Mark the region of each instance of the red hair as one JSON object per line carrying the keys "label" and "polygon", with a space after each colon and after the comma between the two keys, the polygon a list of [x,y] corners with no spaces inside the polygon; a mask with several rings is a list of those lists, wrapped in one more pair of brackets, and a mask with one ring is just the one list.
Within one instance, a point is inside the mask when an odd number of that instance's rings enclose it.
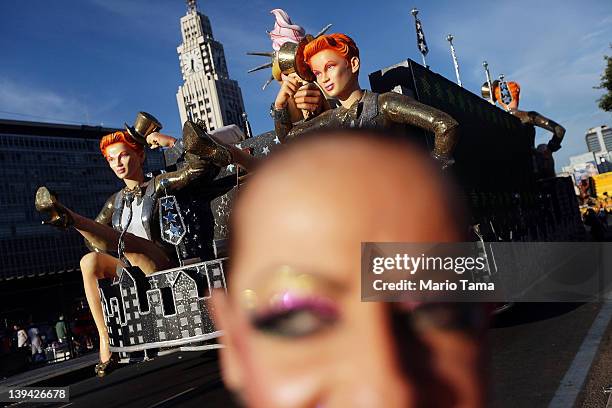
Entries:
{"label": "red hair", "polygon": [[359,50],[353,40],[345,34],[335,33],[334,34],[324,35],[318,37],[307,44],[304,48],[304,62],[310,65],[310,59],[316,54],[327,49],[334,51],[343,57],[348,61],[353,57],[359,57]]}
{"label": "red hair", "polygon": [[144,152],[144,148],[141,144],[137,142],[125,131],[119,131],[103,136],[100,142],[100,149],[102,153],[106,158],[106,149],[110,146],[117,143],[124,143],[135,152],[140,154]]}

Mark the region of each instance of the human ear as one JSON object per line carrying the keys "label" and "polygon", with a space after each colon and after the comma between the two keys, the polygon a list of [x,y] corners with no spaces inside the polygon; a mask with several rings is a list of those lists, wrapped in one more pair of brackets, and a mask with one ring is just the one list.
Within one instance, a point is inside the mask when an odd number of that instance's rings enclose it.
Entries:
{"label": "human ear", "polygon": [[234,311],[229,302],[225,293],[221,290],[215,290],[210,300],[212,304],[213,319],[217,330],[222,330],[224,334],[220,338],[220,342],[224,347],[219,351],[222,376],[224,382],[227,388],[237,393],[241,391],[244,386],[242,369],[239,360],[239,347],[236,347],[235,340],[242,334],[238,332],[236,327],[233,323],[235,319],[231,318]]}
{"label": "human ear", "polygon": [[355,56],[353,56],[350,60],[350,64],[352,73],[354,74],[358,73],[360,66],[360,62],[359,57]]}

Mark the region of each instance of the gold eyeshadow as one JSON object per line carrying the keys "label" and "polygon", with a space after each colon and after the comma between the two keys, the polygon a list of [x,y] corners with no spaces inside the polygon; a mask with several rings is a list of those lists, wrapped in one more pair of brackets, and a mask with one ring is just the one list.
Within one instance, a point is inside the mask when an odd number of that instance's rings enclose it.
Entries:
{"label": "gold eyeshadow", "polygon": [[318,275],[307,273],[300,273],[296,269],[286,265],[282,265],[269,274],[266,280],[261,281],[254,287],[243,290],[240,294],[240,305],[247,313],[251,323],[255,329],[266,333],[288,337],[299,337],[313,334],[331,325],[338,320],[339,314],[338,306],[331,295],[334,291],[334,285],[330,285],[327,279]]}

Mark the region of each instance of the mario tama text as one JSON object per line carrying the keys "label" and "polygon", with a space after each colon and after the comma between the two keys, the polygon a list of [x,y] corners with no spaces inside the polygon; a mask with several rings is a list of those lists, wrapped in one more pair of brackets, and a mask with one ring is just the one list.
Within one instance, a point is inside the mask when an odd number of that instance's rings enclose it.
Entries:
{"label": "mario tama text", "polygon": [[495,282],[472,282],[466,279],[461,279],[457,282],[453,282],[449,280],[445,280],[444,282],[438,282],[431,279],[418,279],[415,281],[403,279],[398,282],[387,282],[381,279],[377,279],[373,281],[372,286],[374,290],[379,291],[440,291],[444,292],[449,291],[455,291],[459,290],[464,291],[495,291]]}

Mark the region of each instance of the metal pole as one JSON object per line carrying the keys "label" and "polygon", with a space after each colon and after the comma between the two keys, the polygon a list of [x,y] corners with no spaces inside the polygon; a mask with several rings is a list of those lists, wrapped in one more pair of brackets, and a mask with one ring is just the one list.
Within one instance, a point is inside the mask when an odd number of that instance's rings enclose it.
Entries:
{"label": "metal pole", "polygon": [[460,77],[459,66],[455,50],[453,43],[454,36],[452,34],[448,34],[446,38],[450,45],[451,53],[455,70],[458,85],[462,88],[462,83]]}
{"label": "metal pole", "polygon": [[488,86],[489,90],[489,100],[491,104],[495,104],[495,103],[493,95],[492,83],[489,70],[487,61],[483,61],[483,66],[485,70],[485,73]]}
{"label": "metal pole", "polygon": [[253,137],[252,136],[252,130],[250,124],[250,123],[248,120],[248,116],[246,112],[243,112],[242,115],[243,121],[244,121],[246,137],[249,138]]}

